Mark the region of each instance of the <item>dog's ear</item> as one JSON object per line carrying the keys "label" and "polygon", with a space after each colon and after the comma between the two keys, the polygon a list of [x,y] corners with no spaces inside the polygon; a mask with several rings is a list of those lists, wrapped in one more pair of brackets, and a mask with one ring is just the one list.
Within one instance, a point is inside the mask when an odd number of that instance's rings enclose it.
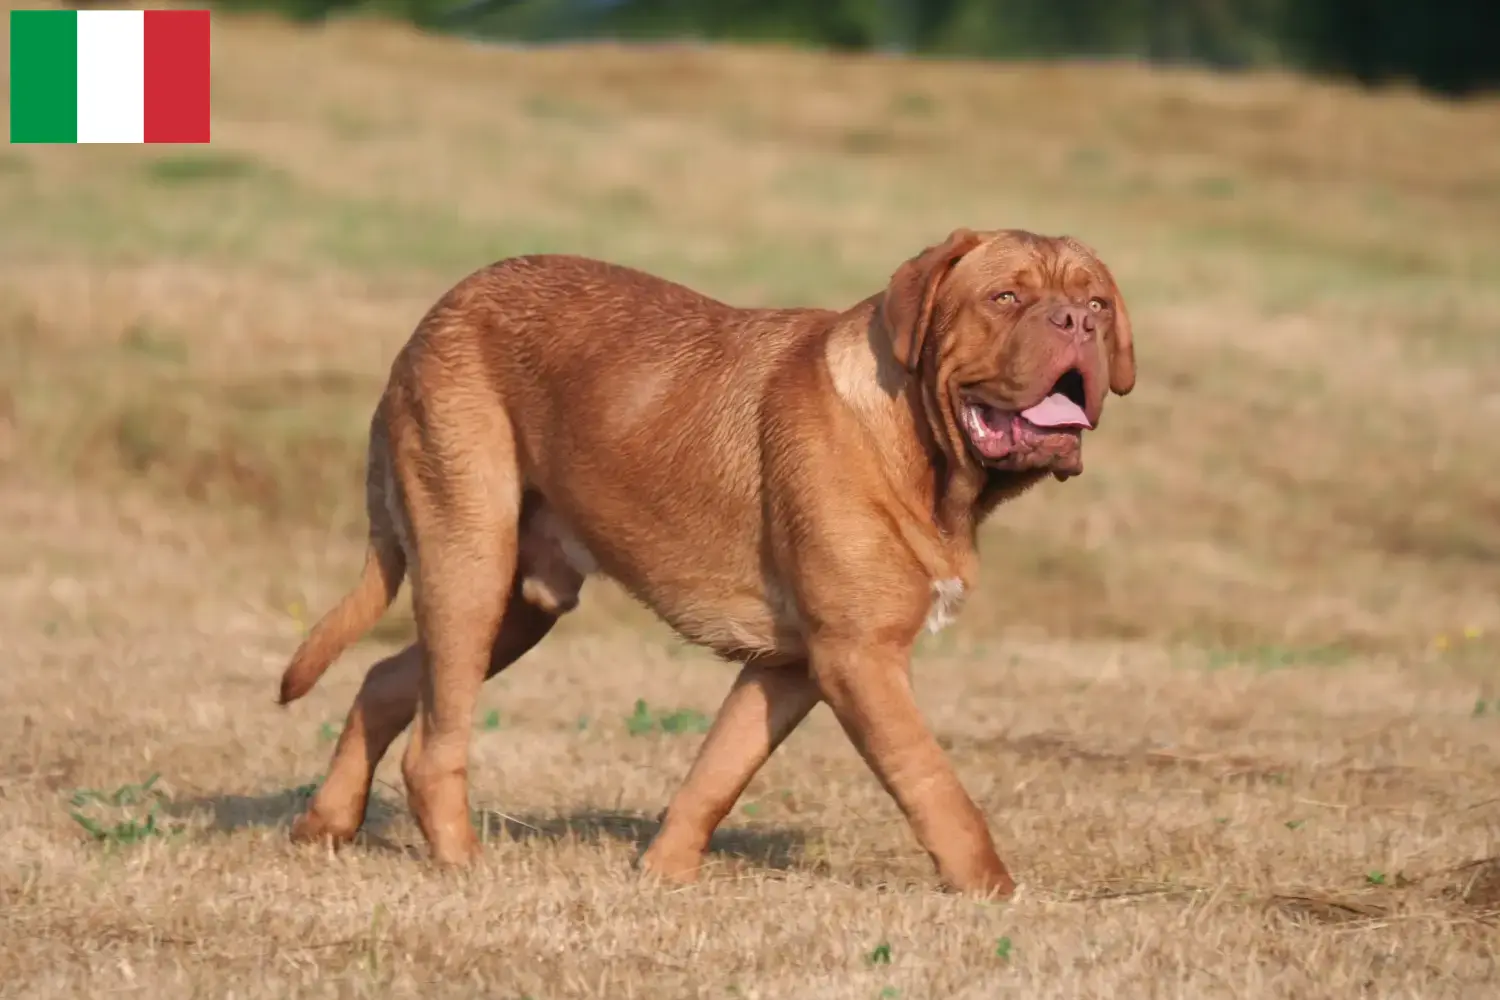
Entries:
{"label": "dog's ear", "polygon": [[890,337],[896,358],[909,371],[915,371],[918,365],[941,281],[958,260],[980,243],[980,237],[972,230],[961,228],[953,231],[943,243],[928,248],[901,264],[892,275],[880,307],[881,319]]}
{"label": "dog's ear", "polygon": [[1068,237],[1064,241],[1075,250],[1087,256],[1095,265],[1109,283],[1114,315],[1114,322],[1108,345],[1109,381],[1111,391],[1120,396],[1126,395],[1133,389],[1136,379],[1136,370],[1131,320],[1122,294],[1112,272],[1093,249],[1075,238]]}
{"label": "dog's ear", "polygon": [[1136,369],[1131,320],[1122,294],[1111,273],[1101,262],[1100,266],[1110,281],[1114,315],[1113,327],[1110,335],[1109,356],[1110,388],[1117,395],[1124,396],[1133,389],[1136,379]]}

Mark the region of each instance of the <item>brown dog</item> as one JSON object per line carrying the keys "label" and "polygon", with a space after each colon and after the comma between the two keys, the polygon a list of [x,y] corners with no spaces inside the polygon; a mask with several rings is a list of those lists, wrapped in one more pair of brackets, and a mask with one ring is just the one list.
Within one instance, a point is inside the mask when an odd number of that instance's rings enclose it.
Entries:
{"label": "brown dog", "polygon": [[349,713],[325,782],[293,830],[297,840],[350,840],[362,823],[375,764],[416,716],[403,767],[409,803],[436,860],[463,863],[477,853],[466,786],[470,721],[480,686],[535,645],[576,602],[586,575],[610,575],[688,639],[744,665],[641,865],[669,878],[693,879],[711,835],[760,766],[819,701],[826,701],[869,766],[898,804],[946,883],[961,890],[1008,895],[1014,885],[976,808],[919,713],[909,684],[910,650],[921,629],[947,625],[976,578],[975,529],[996,506],[1051,474],[1062,480],[1081,472],[1081,431],[1097,425],[1107,392],[1129,393],[1135,378],[1130,322],[1113,277],[1093,252],[1071,239],[961,229],[898,267],[887,288],[846,310],[733,308],[673,283],[611,264],[561,255],[503,260],[462,280],[431,309],[397,357],[371,426],[367,487],[370,541],[361,583],[316,625],[283,674],[280,702],[301,698],[345,647],[379,619],[410,571],[419,641],[372,668]]}

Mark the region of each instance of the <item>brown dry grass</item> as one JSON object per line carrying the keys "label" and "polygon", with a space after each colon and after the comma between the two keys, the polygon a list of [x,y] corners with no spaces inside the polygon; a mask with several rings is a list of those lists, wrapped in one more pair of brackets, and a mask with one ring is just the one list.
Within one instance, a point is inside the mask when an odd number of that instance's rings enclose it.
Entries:
{"label": "brown dry grass", "polygon": [[[367,23],[296,32],[259,19],[218,19],[214,145],[207,149],[9,147],[0,164],[0,995],[385,995],[825,997],[1493,996],[1497,955],[1500,693],[1492,673],[1500,624],[1500,348],[1500,106],[1371,95],[1279,77],[1222,78],[1121,67],[984,67],[743,50],[488,50]],[[391,355],[429,300],[465,271],[509,252],[564,248],[639,264],[740,302],[844,303],[869,292],[902,257],[961,223],[1070,231],[1098,245],[1120,274],[1140,327],[1142,384],[1090,443],[1088,474],[1006,509],[986,536],[987,586],[957,629],[920,651],[918,694],[1024,883],[1016,901],[990,907],[939,894],[900,817],[822,711],[772,761],[717,842],[716,869],[700,886],[675,892],[636,883],[628,861],[686,766],[729,677],[604,585],[535,656],[490,686],[475,728],[474,801],[492,847],[478,872],[442,875],[421,862],[391,757],[365,844],[336,858],[290,848],[285,832],[365,666],[410,629],[398,612],[291,712],[271,706],[282,658],[357,569],[362,426]],[[93,841],[69,814],[75,792],[129,786],[160,772],[157,836],[132,834],[148,806],[77,806],[106,836]],[[685,732],[630,733],[636,699],[687,722]]]}

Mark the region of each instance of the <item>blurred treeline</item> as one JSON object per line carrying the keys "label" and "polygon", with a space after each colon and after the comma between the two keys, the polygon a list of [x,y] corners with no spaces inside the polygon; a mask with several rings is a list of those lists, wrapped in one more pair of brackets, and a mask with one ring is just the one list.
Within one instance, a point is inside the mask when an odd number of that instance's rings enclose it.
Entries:
{"label": "blurred treeline", "polygon": [[1272,65],[1353,78],[1368,84],[1402,80],[1454,96],[1500,84],[1500,0],[220,0],[224,6],[272,7],[299,18],[320,19],[340,10],[366,9],[404,18],[431,29],[534,42],[597,37],[643,40],[671,38],[773,41],[847,50],[876,50],[987,58],[1029,58],[1062,56],[1137,57],[1160,63],[1192,63],[1227,69]]}

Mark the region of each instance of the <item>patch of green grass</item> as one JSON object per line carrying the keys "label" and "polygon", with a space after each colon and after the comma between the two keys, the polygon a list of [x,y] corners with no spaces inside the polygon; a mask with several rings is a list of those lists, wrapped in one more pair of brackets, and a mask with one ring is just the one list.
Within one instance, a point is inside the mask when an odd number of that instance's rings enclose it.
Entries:
{"label": "patch of green grass", "polygon": [[888,965],[891,963],[892,953],[891,945],[887,942],[882,942],[875,947],[866,957],[867,963],[872,965],[881,964]]}
{"label": "patch of green grass", "polygon": [[481,722],[480,727],[485,731],[498,731],[502,725],[502,721],[501,716],[498,710],[490,710],[484,717]]}
{"label": "patch of green grass", "polygon": [[710,717],[695,709],[679,709],[668,711],[653,711],[644,699],[637,699],[632,714],[625,718],[626,731],[633,736],[647,735],[656,731],[666,734],[707,733],[713,721]]}
{"label": "patch of green grass", "polygon": [[536,94],[527,98],[523,106],[525,112],[531,118],[543,121],[563,123],[591,131],[598,130],[607,124],[611,117],[608,112],[577,101],[546,94]]}
{"label": "patch of green grass", "polygon": [[329,130],[336,136],[342,139],[355,142],[377,136],[388,130],[385,126],[356,109],[338,108],[330,112],[326,120]]}
{"label": "patch of green grass", "polygon": [[1011,938],[1008,936],[1001,936],[996,943],[995,953],[996,957],[1005,962],[1009,962],[1012,954],[1013,947]]}
{"label": "patch of green grass", "polygon": [[173,186],[228,182],[264,175],[272,172],[257,160],[244,154],[229,152],[217,153],[180,154],[162,157],[148,162],[144,168],[144,176],[155,185]]}
{"label": "patch of green grass", "polygon": [[1214,175],[1199,178],[1192,183],[1191,189],[1196,195],[1215,200],[1226,200],[1235,197],[1238,191],[1238,185],[1234,179],[1229,177]]}
{"label": "patch of green grass", "polygon": [[645,699],[637,699],[633,713],[625,718],[626,731],[632,736],[648,734],[655,729],[655,719],[651,713]]}
{"label": "patch of green grass", "polygon": [[841,138],[840,145],[845,152],[856,155],[872,155],[887,152],[896,147],[896,137],[890,130],[868,126],[861,126],[846,130]]}
{"label": "patch of green grass", "polygon": [[153,774],[142,783],[123,785],[112,792],[84,789],[74,791],[69,800],[69,815],[94,841],[110,847],[127,846],[181,832],[181,826],[165,826],[158,821],[158,813],[166,797],[154,787],[160,778],[160,774]]}
{"label": "patch of green grass", "polygon": [[1085,146],[1073,149],[1068,156],[1068,166],[1075,171],[1090,173],[1101,171],[1110,164],[1110,156],[1107,150],[1094,146]]}
{"label": "patch of green grass", "polygon": [[686,733],[708,733],[712,723],[711,717],[697,710],[691,709],[680,709],[664,714],[658,718],[658,727],[665,733],[671,734]]}
{"label": "patch of green grass", "polygon": [[153,420],[150,411],[132,409],[123,412],[115,423],[113,437],[114,450],[126,470],[136,474],[143,474],[150,470],[157,460],[171,448],[163,424]]}
{"label": "patch of green grass", "polygon": [[897,115],[918,118],[925,118],[931,116],[937,108],[937,101],[931,94],[921,91],[903,90],[893,96],[890,103],[890,110]]}
{"label": "patch of green grass", "polygon": [[292,797],[297,800],[304,800],[311,799],[316,793],[323,783],[325,776],[319,775],[311,782],[296,787],[291,790]]}
{"label": "patch of green grass", "polygon": [[647,217],[653,212],[655,206],[651,194],[639,187],[626,185],[611,188],[598,198],[598,207],[609,218],[626,222]]}
{"label": "patch of green grass", "polygon": [[186,363],[190,359],[187,344],[177,336],[141,323],[134,323],[129,326],[122,336],[119,345],[122,352],[149,362],[158,362],[178,365]]}

